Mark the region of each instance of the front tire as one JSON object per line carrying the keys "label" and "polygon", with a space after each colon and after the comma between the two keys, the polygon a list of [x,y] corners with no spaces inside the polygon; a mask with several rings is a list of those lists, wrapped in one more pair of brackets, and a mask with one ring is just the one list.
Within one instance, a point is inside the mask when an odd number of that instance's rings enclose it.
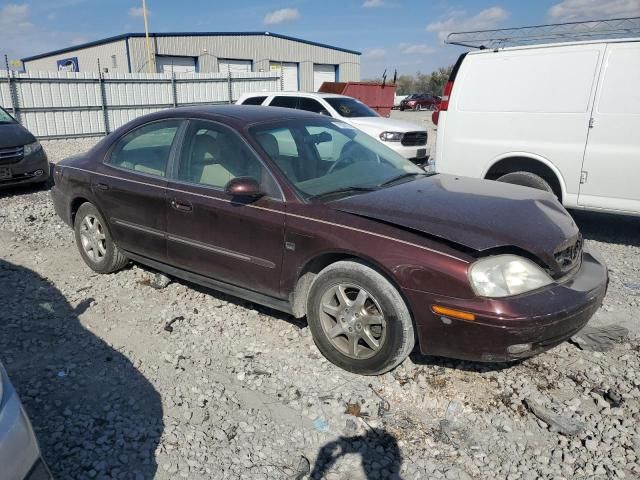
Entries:
{"label": "front tire", "polygon": [[498,178],[497,181],[501,182],[514,184],[546,191],[550,193],[555,194],[550,184],[541,177],[530,172],[523,171],[519,171],[506,174]]}
{"label": "front tire", "polygon": [[339,261],[327,267],[319,273],[311,286],[307,302],[307,318],[315,343],[324,356],[334,364],[350,372],[365,375],[377,375],[389,371],[405,360],[415,345],[415,337],[412,319],[406,304],[399,292],[385,277],[370,267],[354,261]]}
{"label": "front tire", "polygon": [[128,260],[118,249],[112,239],[110,233],[106,227],[106,222],[95,206],[88,202],[86,202],[80,206],[75,216],[74,225],[76,244],[85,263],[93,270],[98,273],[111,273],[121,269],[128,264]]}

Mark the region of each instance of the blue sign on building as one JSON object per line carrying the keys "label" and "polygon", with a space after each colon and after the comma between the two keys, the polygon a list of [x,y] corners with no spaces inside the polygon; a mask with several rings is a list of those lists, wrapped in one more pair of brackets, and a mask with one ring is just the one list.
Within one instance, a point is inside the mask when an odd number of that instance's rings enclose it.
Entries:
{"label": "blue sign on building", "polygon": [[72,57],[64,59],[57,60],[57,67],[58,71],[69,72],[79,72],[78,59],[77,57]]}

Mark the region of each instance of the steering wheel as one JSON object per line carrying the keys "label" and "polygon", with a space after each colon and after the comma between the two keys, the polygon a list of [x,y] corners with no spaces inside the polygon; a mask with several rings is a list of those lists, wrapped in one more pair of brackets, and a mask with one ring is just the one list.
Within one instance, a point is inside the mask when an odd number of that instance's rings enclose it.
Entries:
{"label": "steering wheel", "polygon": [[329,174],[336,170],[344,168],[351,164],[355,163],[362,158],[366,158],[369,153],[360,145],[354,141],[350,141],[343,146],[339,159],[335,161],[328,170],[326,174]]}

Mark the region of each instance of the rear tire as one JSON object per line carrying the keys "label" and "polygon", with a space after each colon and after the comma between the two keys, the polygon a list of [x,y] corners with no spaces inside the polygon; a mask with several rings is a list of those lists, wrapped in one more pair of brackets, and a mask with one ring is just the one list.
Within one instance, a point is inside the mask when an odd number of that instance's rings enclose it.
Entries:
{"label": "rear tire", "polygon": [[85,202],[79,208],[75,215],[74,226],[76,244],[85,263],[93,270],[98,273],[111,273],[121,269],[127,265],[129,261],[119,250],[113,241],[104,219],[95,206],[89,202]]}
{"label": "rear tire", "polygon": [[389,371],[405,360],[415,345],[414,329],[410,313],[404,300],[396,288],[382,275],[370,267],[354,261],[339,261],[322,270],[311,285],[307,302],[307,320],[315,342],[323,355],[334,364],[350,372],[365,375],[377,375]]}
{"label": "rear tire", "polygon": [[532,173],[524,171],[519,171],[506,174],[498,178],[497,181],[501,182],[514,184],[546,191],[555,195],[555,193],[549,183],[541,177]]}

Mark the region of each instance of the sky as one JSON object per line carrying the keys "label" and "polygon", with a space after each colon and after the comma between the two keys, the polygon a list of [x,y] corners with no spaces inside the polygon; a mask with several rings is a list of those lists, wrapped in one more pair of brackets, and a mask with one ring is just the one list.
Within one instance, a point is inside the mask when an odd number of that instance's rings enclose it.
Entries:
{"label": "sky", "polygon": [[[148,0],[149,28],[151,32],[186,31],[268,31],[337,46],[362,52],[360,76],[364,79],[379,77],[386,68],[389,73],[397,69],[399,74],[428,73],[437,68],[454,63],[461,49],[444,44],[445,37],[450,32],[631,16],[640,16],[640,0],[515,0],[509,1],[457,0]],[[128,32],[144,32],[142,0],[35,0],[13,1],[0,0],[0,55],[6,54],[12,60]]]}

